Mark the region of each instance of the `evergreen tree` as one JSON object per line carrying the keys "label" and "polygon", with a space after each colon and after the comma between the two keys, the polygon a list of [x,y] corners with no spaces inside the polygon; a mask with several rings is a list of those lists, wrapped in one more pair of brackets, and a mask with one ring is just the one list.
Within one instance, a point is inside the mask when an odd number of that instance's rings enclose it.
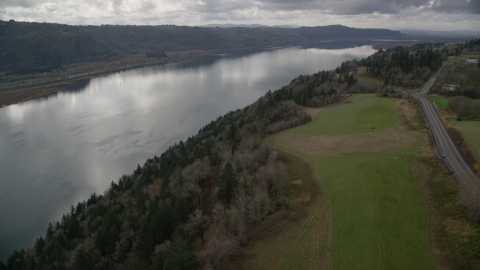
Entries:
{"label": "evergreen tree", "polygon": [[95,245],[99,250],[103,257],[104,256],[109,255],[115,251],[115,245],[118,239],[118,234],[119,230],[116,226],[113,226],[109,227],[105,227],[99,230],[97,233],[95,240]]}
{"label": "evergreen tree", "polygon": [[199,269],[199,265],[198,260],[193,247],[187,237],[185,230],[182,226],[178,226],[174,233],[172,241],[168,250],[167,249],[165,268],[175,270],[184,270]]}
{"label": "evergreen tree", "polygon": [[217,195],[218,199],[222,200],[223,199],[227,201],[227,203],[229,203],[233,196],[235,189],[237,185],[237,181],[235,173],[232,164],[228,161],[220,176],[219,183],[219,187]]}
{"label": "evergreen tree", "polygon": [[86,250],[82,247],[83,248],[79,248],[75,257],[73,268],[77,270],[88,270],[93,268],[93,262],[89,253],[85,251]]}
{"label": "evergreen tree", "polygon": [[[66,224],[67,230],[67,237],[68,239],[72,239],[78,237],[80,237],[82,233],[80,225],[76,217],[71,215]],[[73,205],[72,208],[73,210]]]}
{"label": "evergreen tree", "polygon": [[54,231],[53,225],[50,222],[47,228],[46,235],[46,236],[49,241],[52,238]]}
{"label": "evergreen tree", "polygon": [[34,247],[35,249],[35,251],[37,255],[41,255],[43,253],[43,249],[45,245],[45,242],[43,238],[41,237],[39,238],[38,238],[36,242]]}

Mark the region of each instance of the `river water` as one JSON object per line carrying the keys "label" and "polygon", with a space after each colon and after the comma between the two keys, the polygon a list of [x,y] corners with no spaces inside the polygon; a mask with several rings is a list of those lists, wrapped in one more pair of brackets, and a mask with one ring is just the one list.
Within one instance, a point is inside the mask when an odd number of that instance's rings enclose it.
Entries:
{"label": "river water", "polygon": [[121,175],[130,173],[147,159],[160,154],[174,143],[195,134],[204,125],[229,111],[244,107],[253,102],[270,89],[274,90],[288,84],[292,79],[301,74],[309,74],[325,69],[332,69],[348,59],[365,57],[375,52],[369,45],[354,48],[330,50],[314,49],[288,48],[204,56],[181,62],[130,70],[79,82],[69,90],[31,101],[0,109],[0,258],[32,243],[37,237],[44,235],[48,223],[58,219],[79,201],[86,200],[93,192],[102,193],[109,185],[112,180],[117,180]]}

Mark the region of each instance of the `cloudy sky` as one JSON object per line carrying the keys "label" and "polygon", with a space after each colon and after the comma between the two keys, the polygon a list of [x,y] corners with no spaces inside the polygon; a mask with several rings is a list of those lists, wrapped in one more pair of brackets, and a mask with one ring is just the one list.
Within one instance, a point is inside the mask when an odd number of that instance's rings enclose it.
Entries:
{"label": "cloudy sky", "polygon": [[5,20],[13,19],[23,21],[53,22],[71,24],[144,24],[155,25],[160,24],[199,25],[215,23],[226,23],[280,25],[290,24],[310,26],[319,25],[341,24],[353,27],[366,27],[400,29],[451,30],[467,30],[480,31],[480,0],[0,0],[0,19]]}

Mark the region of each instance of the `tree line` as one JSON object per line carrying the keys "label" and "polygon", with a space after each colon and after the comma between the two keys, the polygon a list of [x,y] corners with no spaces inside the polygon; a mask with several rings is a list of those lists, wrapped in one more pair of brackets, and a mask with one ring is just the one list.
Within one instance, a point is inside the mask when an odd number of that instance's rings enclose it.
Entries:
{"label": "tree line", "polygon": [[460,121],[465,119],[469,119],[480,120],[480,100],[475,100],[471,98],[463,96],[456,96],[449,99],[448,108],[457,114],[457,120]]}
{"label": "tree line", "polygon": [[385,86],[392,85],[408,87],[416,87],[421,85],[430,77],[433,72],[439,68],[444,58],[444,56],[438,48],[434,49],[433,45],[429,45],[421,46],[415,50],[411,48],[400,46],[390,49],[385,50],[381,49],[373,55],[359,62],[360,65],[366,67],[367,74],[376,78],[383,78]]}

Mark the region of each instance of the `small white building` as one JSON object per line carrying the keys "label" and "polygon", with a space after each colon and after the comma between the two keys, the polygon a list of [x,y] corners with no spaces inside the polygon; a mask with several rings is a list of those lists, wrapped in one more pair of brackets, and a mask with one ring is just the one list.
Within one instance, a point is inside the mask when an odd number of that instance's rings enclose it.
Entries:
{"label": "small white building", "polygon": [[468,64],[477,64],[479,61],[479,59],[467,59],[466,62]]}
{"label": "small white building", "polygon": [[442,90],[449,91],[455,91],[456,87],[456,85],[448,84],[444,84],[442,88]]}

